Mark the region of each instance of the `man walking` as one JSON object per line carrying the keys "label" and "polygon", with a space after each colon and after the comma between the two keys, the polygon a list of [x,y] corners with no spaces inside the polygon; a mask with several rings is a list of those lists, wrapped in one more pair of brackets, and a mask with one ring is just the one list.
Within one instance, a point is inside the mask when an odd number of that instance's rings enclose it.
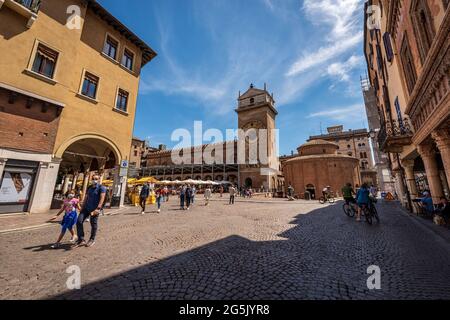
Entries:
{"label": "man walking", "polygon": [[[104,203],[106,194],[106,188],[100,184],[100,176],[95,174],[92,178],[91,185],[87,190],[82,209],[79,215],[77,222],[77,228],[78,242],[76,243],[76,247],[86,246],[87,247],[92,247],[95,243],[95,239],[98,227],[98,218],[100,213],[103,208]],[[86,244],[85,237],[83,223],[88,218],[90,218],[91,230],[91,234],[90,239]]]}
{"label": "man walking", "polygon": [[142,209],[142,213],[140,214],[144,215],[145,213],[146,203],[148,198],[150,194],[150,188],[148,183],[145,183],[141,190],[140,195],[140,200],[139,202]]}
{"label": "man walking", "polygon": [[186,205],[186,210],[190,210],[190,207],[192,203],[192,189],[190,185],[188,185],[185,191]]}
{"label": "man walking", "polygon": [[208,206],[209,205],[209,201],[211,197],[212,193],[210,186],[207,186],[204,193],[205,201],[205,206]]}
{"label": "man walking", "polygon": [[229,189],[230,199],[229,203],[230,205],[234,205],[235,201],[236,190],[234,186],[231,186]]}

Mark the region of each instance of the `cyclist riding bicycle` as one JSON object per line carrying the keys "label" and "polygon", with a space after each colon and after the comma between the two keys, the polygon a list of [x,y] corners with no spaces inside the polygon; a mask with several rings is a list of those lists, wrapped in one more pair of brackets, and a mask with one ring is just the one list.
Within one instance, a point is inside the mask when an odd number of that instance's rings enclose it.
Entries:
{"label": "cyclist riding bicycle", "polygon": [[342,191],[343,197],[347,206],[353,205],[351,206],[355,207],[356,203],[356,199],[354,198],[355,192],[353,189],[352,185],[351,183],[347,183],[342,189]]}
{"label": "cyclist riding bicycle", "polygon": [[367,183],[364,183],[358,191],[357,196],[358,211],[357,214],[357,221],[360,222],[361,220],[361,214],[362,210],[366,208],[369,204],[370,198],[369,200],[370,191],[368,187]]}
{"label": "cyclist riding bicycle", "polygon": [[326,186],[323,190],[322,192],[324,199],[328,199],[331,194],[331,186]]}

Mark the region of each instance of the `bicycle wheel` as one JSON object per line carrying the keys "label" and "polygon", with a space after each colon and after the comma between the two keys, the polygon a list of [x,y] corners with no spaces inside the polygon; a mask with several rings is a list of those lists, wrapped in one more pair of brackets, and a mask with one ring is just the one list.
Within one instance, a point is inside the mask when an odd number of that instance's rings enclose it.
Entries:
{"label": "bicycle wheel", "polygon": [[351,218],[355,217],[355,216],[357,212],[353,206],[350,206],[350,217],[353,217]]}
{"label": "bicycle wheel", "polygon": [[319,201],[321,204],[325,204],[326,201],[324,197],[320,197],[319,200]]}
{"label": "bicycle wheel", "polygon": [[351,206],[349,206],[346,204],[344,204],[343,207],[344,212],[348,217],[352,217],[352,211],[350,207]]}
{"label": "bicycle wheel", "polygon": [[334,197],[330,197],[329,199],[328,197],[328,201],[330,204],[334,204],[335,202],[335,198]]}
{"label": "bicycle wheel", "polygon": [[377,223],[380,223],[380,219],[376,208],[374,205],[372,208],[372,216],[376,218],[375,219],[377,220]]}
{"label": "bicycle wheel", "polygon": [[368,224],[371,225],[373,224],[372,213],[371,214],[370,210],[365,209],[364,212],[365,219]]}

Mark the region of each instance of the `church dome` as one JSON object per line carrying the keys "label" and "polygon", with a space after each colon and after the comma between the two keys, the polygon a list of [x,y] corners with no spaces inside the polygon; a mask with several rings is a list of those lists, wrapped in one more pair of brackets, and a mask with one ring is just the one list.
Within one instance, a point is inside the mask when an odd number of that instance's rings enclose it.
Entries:
{"label": "church dome", "polygon": [[320,139],[316,139],[308,142],[302,145],[298,148],[298,152],[300,156],[316,155],[327,154],[336,154],[339,148],[338,144],[328,141]]}

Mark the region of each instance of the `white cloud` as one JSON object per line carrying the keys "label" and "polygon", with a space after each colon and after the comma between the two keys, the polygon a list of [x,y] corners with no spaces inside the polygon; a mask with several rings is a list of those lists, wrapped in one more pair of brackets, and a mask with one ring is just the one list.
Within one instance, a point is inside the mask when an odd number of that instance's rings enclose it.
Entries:
{"label": "white cloud", "polygon": [[304,0],[303,9],[307,17],[313,24],[320,25],[329,25],[331,29],[327,36],[330,41],[334,41],[338,39],[346,39],[352,32],[358,28],[357,24],[362,5],[364,1],[362,0]]}
{"label": "white cloud", "polygon": [[362,0],[342,0],[338,1],[332,0],[304,0],[302,9],[308,20],[319,28],[322,28],[326,37],[323,45],[316,50],[303,51],[301,55],[290,67],[285,76],[291,77],[298,75],[312,68],[322,68],[332,60],[340,56],[362,42],[363,38],[363,32],[359,29],[358,22],[360,18]]}
{"label": "white cloud", "polygon": [[333,77],[337,77],[340,81],[346,81],[346,82],[350,80],[350,77],[349,72],[353,70],[355,68],[362,65],[364,59],[360,56],[352,55],[347,61],[343,62],[337,62],[332,64],[328,66],[327,71],[328,75]]}
{"label": "white cloud", "polygon": [[286,75],[289,76],[294,76],[304,72],[312,68],[322,66],[328,62],[332,59],[335,58],[344,53],[358,44],[362,42],[363,36],[362,32],[358,32],[357,34],[342,41],[337,42],[332,45],[319,48],[319,50],[312,52],[304,53],[290,68]]}
{"label": "white cloud", "polygon": [[343,107],[338,107],[325,110],[309,114],[306,118],[315,118],[322,117],[337,120],[341,120],[353,118],[356,116],[354,115],[360,115],[365,112],[365,107],[361,104],[356,104],[351,106]]}

